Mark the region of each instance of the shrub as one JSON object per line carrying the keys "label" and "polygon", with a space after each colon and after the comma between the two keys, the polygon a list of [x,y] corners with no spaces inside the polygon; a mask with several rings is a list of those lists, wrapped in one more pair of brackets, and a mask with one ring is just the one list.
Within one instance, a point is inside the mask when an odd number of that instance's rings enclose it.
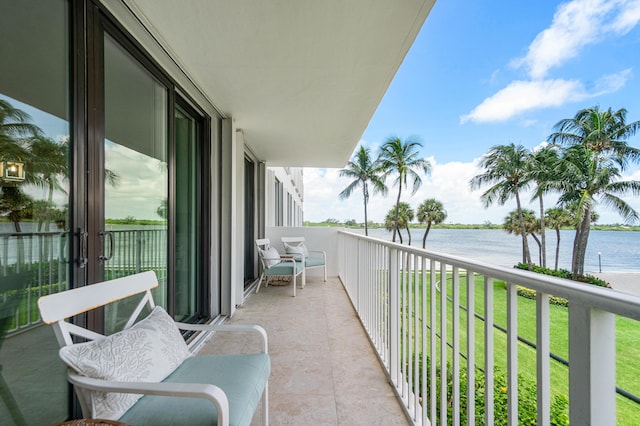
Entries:
{"label": "shrub", "polygon": [[[611,288],[610,284],[603,280],[593,276],[589,275],[580,275],[575,279],[570,271],[563,269],[555,270],[535,265],[531,265],[531,271],[538,273],[581,282],[598,286]],[[529,266],[525,263],[518,263],[514,268],[525,270],[529,270]]]}
{"label": "shrub", "polygon": [[[536,291],[526,287],[517,285],[517,294],[522,297],[535,300],[536,298]],[[555,305],[567,307],[569,302],[564,298],[556,296],[549,296],[549,302]]]}
{"label": "shrub", "polygon": [[[537,407],[536,384],[529,380],[518,375],[518,425],[536,425]],[[507,425],[508,415],[507,402],[508,398],[507,389],[507,373],[495,367],[494,376],[494,425]],[[485,425],[485,373],[476,367],[475,374],[475,425]],[[550,425],[565,426],[569,424],[568,411],[568,399],[562,395],[554,395],[551,400]],[[460,425],[467,425],[467,373],[466,368],[461,368],[460,375]],[[453,383],[451,367],[447,363],[447,396],[448,418],[451,419],[452,413],[452,387]],[[438,418],[440,415],[440,367],[436,366],[437,408]],[[427,390],[430,385],[430,375],[427,371]],[[420,376],[416,379],[420,381],[422,364],[420,361]],[[430,366],[430,359],[426,357],[428,369]],[[423,401],[423,407],[427,407],[429,400],[425,405]]]}

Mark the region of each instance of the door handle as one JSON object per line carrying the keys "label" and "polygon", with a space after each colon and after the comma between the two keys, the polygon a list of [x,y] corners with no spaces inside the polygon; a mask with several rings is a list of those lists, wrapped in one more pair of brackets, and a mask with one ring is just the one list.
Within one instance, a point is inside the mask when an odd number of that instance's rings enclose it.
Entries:
{"label": "door handle", "polygon": [[78,249],[79,254],[78,261],[78,268],[84,268],[88,262],[88,258],[86,256],[85,258],[87,240],[88,238],[88,232],[83,230],[82,228],[78,228],[78,236],[79,240]]}
{"label": "door handle", "polygon": [[[113,233],[110,231],[101,231],[99,234],[103,242],[103,250],[104,254],[99,257],[100,261],[107,261],[112,259],[114,252],[114,246]],[[109,253],[110,254],[106,255],[106,244],[104,244],[108,238],[109,242]]]}

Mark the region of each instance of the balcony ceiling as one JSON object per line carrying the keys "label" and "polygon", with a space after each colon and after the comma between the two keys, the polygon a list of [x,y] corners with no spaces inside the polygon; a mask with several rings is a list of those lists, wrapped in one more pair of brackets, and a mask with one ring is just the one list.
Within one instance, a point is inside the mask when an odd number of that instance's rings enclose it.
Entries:
{"label": "balcony ceiling", "polygon": [[227,1],[123,0],[204,92],[223,115],[234,118],[236,127],[243,130],[245,141],[259,158],[274,166],[343,167],[357,144],[396,72],[436,0],[369,0]]}

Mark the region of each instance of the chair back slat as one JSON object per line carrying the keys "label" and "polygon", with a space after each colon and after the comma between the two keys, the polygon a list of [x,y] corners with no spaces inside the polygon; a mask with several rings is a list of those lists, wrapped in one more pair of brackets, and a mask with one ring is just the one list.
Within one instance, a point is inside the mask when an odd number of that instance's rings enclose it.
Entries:
{"label": "chair back slat", "polygon": [[154,271],[148,271],[142,273],[69,290],[41,297],[38,301],[38,305],[42,319],[48,325],[65,319],[140,293],[147,292],[159,285]]}

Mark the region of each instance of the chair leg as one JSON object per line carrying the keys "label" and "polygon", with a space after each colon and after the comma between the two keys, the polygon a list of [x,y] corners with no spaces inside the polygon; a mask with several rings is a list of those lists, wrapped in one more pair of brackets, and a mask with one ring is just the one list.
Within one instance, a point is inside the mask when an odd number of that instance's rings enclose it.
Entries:
{"label": "chair leg", "polygon": [[267,382],[264,389],[263,394],[263,426],[268,426],[269,424],[269,418],[268,397],[268,382]]}
{"label": "chair leg", "polygon": [[296,289],[297,285],[296,278],[295,268],[294,267],[294,272],[292,275],[293,294],[293,297],[296,297]]}
{"label": "chair leg", "polygon": [[328,281],[327,280],[327,275],[326,262],[323,268],[324,272],[324,282]]}
{"label": "chair leg", "polygon": [[259,283],[256,289],[256,294],[259,293],[260,288],[262,281],[264,277],[264,274],[262,273],[259,279]]}

